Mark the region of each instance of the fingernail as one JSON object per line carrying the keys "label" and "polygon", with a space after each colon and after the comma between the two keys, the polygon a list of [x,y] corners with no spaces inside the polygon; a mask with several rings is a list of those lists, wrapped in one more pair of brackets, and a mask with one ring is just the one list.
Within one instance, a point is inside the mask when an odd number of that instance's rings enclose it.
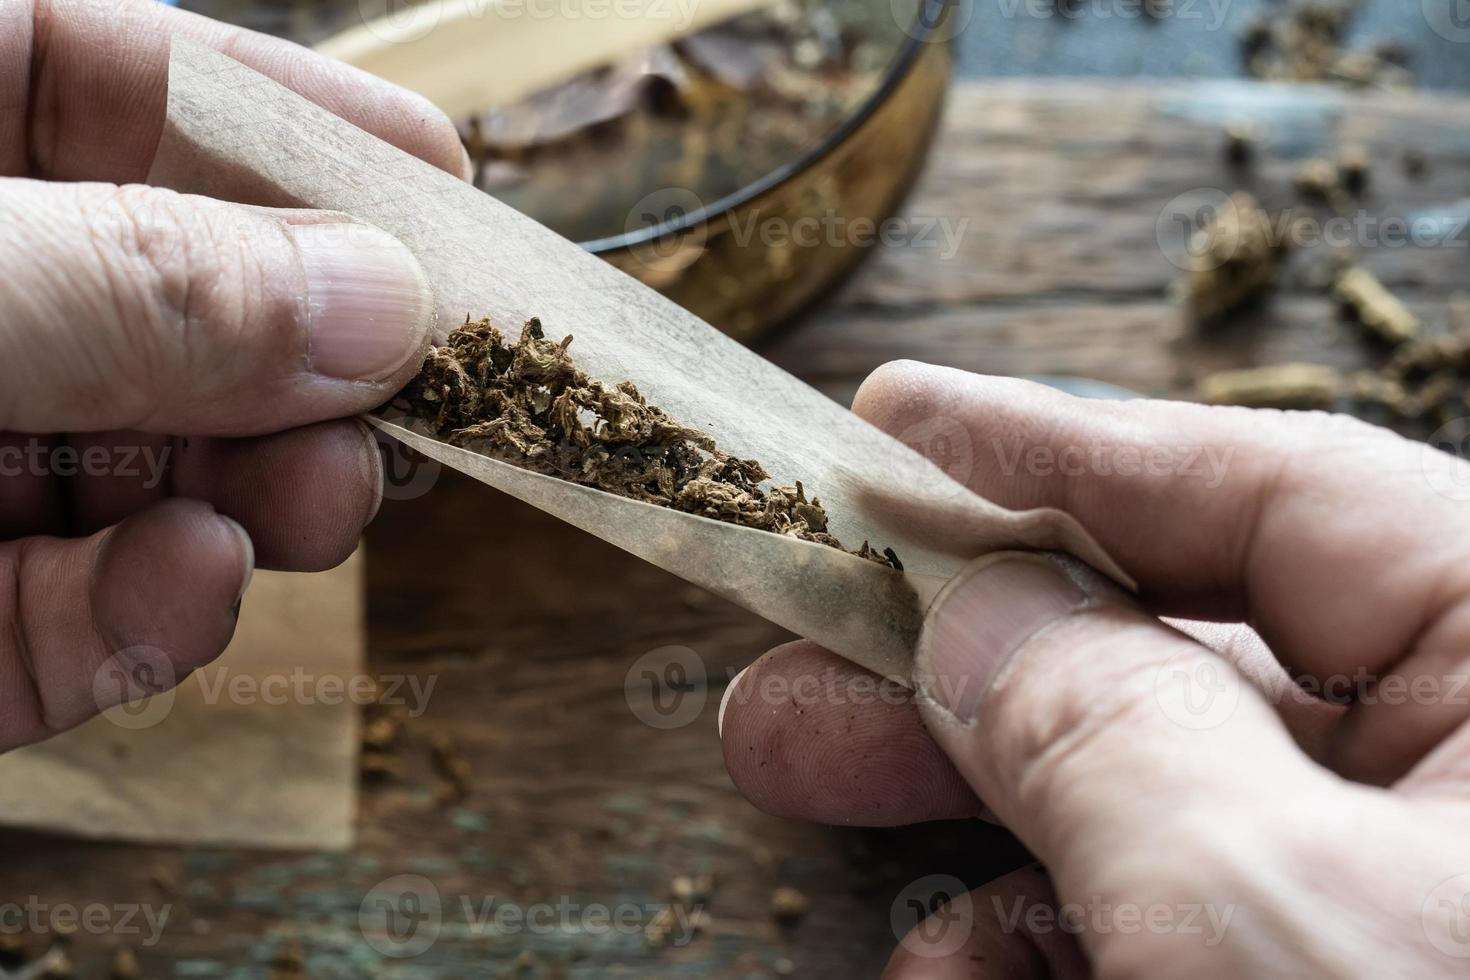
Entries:
{"label": "fingernail", "polygon": [[1049,625],[1085,606],[1089,597],[1051,561],[1043,556],[1018,553],[1003,553],[983,558],[959,573],[937,596],[927,615],[916,652],[914,681],[917,688],[964,723],[973,720],[977,703],[1002,665],[1027,641]]}
{"label": "fingernail", "polygon": [[421,349],[434,320],[432,298],[419,264],[406,247],[381,229],[361,224],[328,223],[290,226],[305,272],[310,332],[310,363],[316,373],[342,379],[377,381],[390,377]]}
{"label": "fingernail", "polygon": [[384,465],[375,429],[367,423],[359,419],[358,423],[362,431],[366,448],[363,460],[365,470],[364,475],[370,490],[374,495],[372,508],[364,523],[364,527],[372,524],[379,512],[383,501],[385,484],[385,474]]}
{"label": "fingernail", "polygon": [[216,518],[227,528],[233,532],[239,541],[244,561],[244,574],[236,595],[235,609],[238,610],[242,599],[252,580],[255,567],[255,557],[253,544],[248,533],[238,522],[221,514],[216,514]]}
{"label": "fingernail", "polygon": [[717,716],[717,732],[721,737],[723,733],[723,723],[727,707],[732,695],[744,674],[751,668],[747,666],[735,675],[726,687],[721,699]]}

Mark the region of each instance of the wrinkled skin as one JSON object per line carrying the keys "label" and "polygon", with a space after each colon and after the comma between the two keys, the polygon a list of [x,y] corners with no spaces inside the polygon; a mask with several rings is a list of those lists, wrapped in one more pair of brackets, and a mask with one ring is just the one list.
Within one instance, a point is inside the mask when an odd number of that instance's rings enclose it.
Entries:
{"label": "wrinkled skin", "polygon": [[[76,725],[123,696],[105,671],[146,666],[147,689],[167,686],[220,653],[234,629],[237,600],[254,567],[323,570],[346,557],[379,504],[381,466],[372,437],[353,416],[380,403],[414,374],[433,318],[420,270],[401,245],[340,215],[249,208],[143,187],[163,128],[170,37],[185,36],[231,54],[360,126],[459,176],[468,163],[450,121],[423,100],[291,44],[238,30],[144,0],[0,0],[0,750]],[[386,312],[377,319],[352,299],[358,293]]]}
{"label": "wrinkled skin", "polygon": [[894,434],[939,430],[971,451],[956,478],[1011,509],[1054,505],[1074,513],[1140,585],[1135,598],[1071,561],[1015,555],[977,560],[937,601],[926,621],[914,667],[917,697],[873,700],[874,678],[808,642],[768,652],[731,684],[720,717],[726,760],[736,784],[761,808],[788,817],[883,826],[986,815],[1011,827],[1043,864],[960,895],[902,939],[886,978],[1053,976],[1463,976],[1470,961],[1470,847],[1463,832],[1470,814],[1470,493],[1470,465],[1346,418],[1150,402],[1088,403],[1034,385],[904,362],[881,369],[859,390],[854,410]]}

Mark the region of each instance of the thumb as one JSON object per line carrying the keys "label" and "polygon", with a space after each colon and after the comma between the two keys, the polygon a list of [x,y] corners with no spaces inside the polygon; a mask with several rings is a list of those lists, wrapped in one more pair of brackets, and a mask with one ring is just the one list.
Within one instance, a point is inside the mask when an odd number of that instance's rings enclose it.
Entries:
{"label": "thumb", "polygon": [[1328,778],[1302,754],[1262,695],[1214,652],[1143,612],[1116,586],[1073,558],[1004,553],[979,558],[954,578],[934,601],[921,636],[914,669],[921,711],[932,734],[985,804],[1037,854],[1065,893],[1095,895],[1161,869],[1160,849],[1177,845],[1208,852],[1229,812],[1248,807],[1279,809],[1313,782]]}
{"label": "thumb", "polygon": [[0,180],[0,365],[4,365],[6,397],[0,399],[0,430],[37,432],[129,429],[195,435],[253,435],[361,412],[382,403],[413,374],[433,323],[433,303],[422,272],[411,252],[385,232],[330,213],[247,208],[147,187]]}

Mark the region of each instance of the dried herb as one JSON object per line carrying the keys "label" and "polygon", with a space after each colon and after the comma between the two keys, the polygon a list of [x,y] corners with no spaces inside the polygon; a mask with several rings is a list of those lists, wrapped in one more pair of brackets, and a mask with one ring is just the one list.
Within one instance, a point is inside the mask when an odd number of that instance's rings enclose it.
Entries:
{"label": "dried herb", "polygon": [[307,975],[304,950],[300,941],[292,939],[284,943],[275,951],[270,962],[269,980],[303,980]]}
{"label": "dried herb", "polygon": [[28,946],[26,934],[19,931],[0,931],[0,966],[8,968],[24,961]]}
{"label": "dried herb", "polygon": [[1402,151],[1401,162],[1404,172],[1410,179],[1417,180],[1423,179],[1427,175],[1429,167],[1427,154],[1421,147],[1408,147]]}
{"label": "dried herb", "polygon": [[[428,423],[439,438],[530,470],[660,506],[847,550],[828,531],[828,517],[817,497],[808,498],[803,485],[762,487],[770,477],[758,461],[736,458],[720,450],[709,434],[681,423],[647,402],[630,381],[611,386],[590,378],[575,366],[568,352],[572,337],[555,342],[546,339],[540,321],[533,318],[524,325],[520,338],[512,345],[488,320],[469,322],[449,336],[444,347],[431,348],[421,372],[402,393],[412,414]],[[903,567],[891,548],[879,554],[865,542],[853,554],[899,569]]]}
{"label": "dried herb", "polygon": [[402,775],[403,767],[397,753],[403,740],[404,729],[409,713],[406,705],[383,703],[381,688],[374,700],[363,705],[363,715],[359,764],[359,772],[364,782],[374,784],[395,780]]}
{"label": "dried herb", "polygon": [[135,953],[130,947],[119,947],[116,951],[109,967],[110,980],[141,980],[143,974]]}
{"label": "dried herb", "polygon": [[1258,136],[1253,126],[1244,122],[1236,122],[1226,125],[1224,151],[1226,160],[1232,168],[1241,169],[1248,167],[1253,163],[1257,154]]}
{"label": "dried herb", "polygon": [[715,879],[713,873],[703,873],[695,875],[680,875],[674,878],[670,885],[670,894],[673,901],[686,907],[704,906],[711,900],[715,887]]}
{"label": "dried herb", "polygon": [[472,767],[454,737],[437,733],[432,740],[430,748],[431,761],[434,769],[442,781],[435,791],[435,799],[442,804],[458,803],[467,798],[472,787]]}
{"label": "dried herb", "polygon": [[1307,409],[1329,409],[1335,406],[1344,387],[1344,380],[1339,372],[1329,366],[1301,363],[1290,363],[1214,373],[1203,378],[1197,384],[1197,394],[1200,400],[1208,404]]}
{"label": "dried herb", "polygon": [[810,908],[810,901],[806,895],[797,889],[789,886],[781,886],[774,890],[771,897],[771,913],[773,918],[783,926],[793,926],[806,916]]}
{"label": "dried herb", "polygon": [[58,945],[50,950],[44,958],[45,965],[39,975],[44,980],[70,980],[75,974],[75,967],[64,946]]}
{"label": "dried herb", "polygon": [[1190,264],[1180,285],[1182,298],[1199,323],[1209,323],[1269,291],[1277,284],[1279,266],[1285,254],[1287,240],[1276,235],[1271,220],[1249,193],[1238,192],[1231,196],[1228,205],[1216,211],[1208,222],[1194,232],[1189,250]]}
{"label": "dried herb", "polygon": [[1413,74],[1407,67],[1408,51],[1392,41],[1380,41],[1368,50],[1353,51],[1344,49],[1349,24],[1357,9],[1357,0],[1299,0],[1289,4],[1279,4],[1276,10],[1249,24],[1241,40],[1241,55],[1247,73],[1256,78],[1292,82],[1334,82],[1352,87],[1402,89],[1413,86]]}
{"label": "dried herb", "polygon": [[1338,276],[1334,288],[1335,295],[1344,308],[1374,336],[1391,345],[1398,345],[1410,342],[1422,333],[1422,322],[1370,272],[1360,267],[1351,267]]}
{"label": "dried herb", "polygon": [[1305,199],[1311,202],[1338,205],[1342,203],[1342,191],[1338,168],[1326,159],[1311,159],[1301,163],[1294,176],[1293,183],[1298,193]]}
{"label": "dried herb", "polygon": [[1367,188],[1371,178],[1371,158],[1367,148],[1359,144],[1348,144],[1339,149],[1337,164],[1340,183],[1347,192],[1355,196],[1361,195]]}

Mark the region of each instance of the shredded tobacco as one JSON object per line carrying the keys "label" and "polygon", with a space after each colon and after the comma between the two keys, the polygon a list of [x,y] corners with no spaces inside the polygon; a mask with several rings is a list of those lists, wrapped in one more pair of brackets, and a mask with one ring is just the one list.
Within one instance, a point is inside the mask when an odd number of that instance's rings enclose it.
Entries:
{"label": "shredded tobacco", "polygon": [[878,552],[866,543],[851,551],[828,532],[828,516],[817,497],[808,498],[803,485],[761,487],[770,477],[760,462],[725,454],[707,433],[680,423],[648,403],[630,381],[609,386],[579,371],[568,352],[571,335],[556,343],[546,339],[539,319],[528,320],[514,345],[486,319],[467,323],[450,335],[444,346],[431,348],[421,372],[402,392],[411,413],[429,424],[437,437],[530,470],[631,498],[731,523],[821,543],[900,570],[903,566],[891,548]]}

